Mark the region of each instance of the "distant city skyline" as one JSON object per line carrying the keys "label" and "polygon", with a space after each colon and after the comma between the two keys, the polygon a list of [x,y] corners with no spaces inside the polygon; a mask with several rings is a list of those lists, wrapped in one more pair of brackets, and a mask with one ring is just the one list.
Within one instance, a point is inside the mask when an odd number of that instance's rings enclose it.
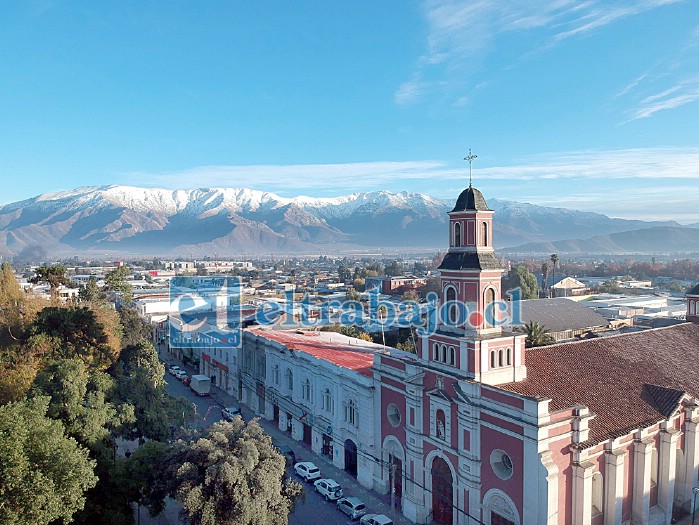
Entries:
{"label": "distant city skyline", "polygon": [[4,182],[0,205],[41,194],[84,186],[119,184],[164,188],[245,187],[286,196],[331,197],[374,190],[415,191],[450,200],[468,184],[468,150],[479,156],[473,163],[473,182],[487,197],[595,212],[622,218],[699,223],[699,11],[689,0],[521,1],[420,1],[340,4],[315,2],[100,3],[0,2],[0,176]]}

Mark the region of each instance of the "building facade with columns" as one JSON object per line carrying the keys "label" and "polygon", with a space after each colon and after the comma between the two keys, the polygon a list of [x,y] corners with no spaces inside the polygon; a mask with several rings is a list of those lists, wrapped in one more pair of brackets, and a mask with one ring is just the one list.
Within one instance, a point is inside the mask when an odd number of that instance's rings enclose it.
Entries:
{"label": "building facade with columns", "polygon": [[[635,333],[525,349],[525,336],[509,331],[508,315],[516,315],[500,302],[507,294],[500,283],[503,271],[493,249],[493,214],[479,190],[468,186],[449,215],[448,251],[440,267],[441,291],[434,328],[420,338],[416,355],[331,333],[307,333],[256,328],[245,330],[238,364],[240,400],[318,453],[330,456],[336,466],[352,472],[363,486],[394,495],[403,514],[415,523],[509,525],[661,525],[692,510],[692,487],[699,485],[699,323],[688,323]],[[688,321],[699,310],[688,301]],[[699,299],[699,291],[687,298]]]}
{"label": "building facade with columns", "polygon": [[685,324],[632,334],[525,349],[525,337],[508,332],[499,301],[505,294],[501,287],[502,270],[492,248],[493,215],[480,192],[470,186],[459,197],[449,216],[449,250],[441,266],[441,317],[434,332],[421,337],[417,359],[377,353],[374,366],[376,416],[382,455],[378,489],[397,493],[403,514],[416,523],[510,525],[557,525],[666,524],[691,508],[691,486],[696,486],[699,466],[699,324]]}

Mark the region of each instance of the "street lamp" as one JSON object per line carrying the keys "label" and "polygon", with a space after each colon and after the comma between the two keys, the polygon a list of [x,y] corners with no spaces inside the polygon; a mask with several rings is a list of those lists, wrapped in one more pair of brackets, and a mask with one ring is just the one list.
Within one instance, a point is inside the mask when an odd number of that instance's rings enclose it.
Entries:
{"label": "street lamp", "polygon": [[694,487],[693,489],[692,487],[693,496],[692,517],[692,525],[696,524],[695,523],[696,509],[697,496],[699,493],[699,487]]}

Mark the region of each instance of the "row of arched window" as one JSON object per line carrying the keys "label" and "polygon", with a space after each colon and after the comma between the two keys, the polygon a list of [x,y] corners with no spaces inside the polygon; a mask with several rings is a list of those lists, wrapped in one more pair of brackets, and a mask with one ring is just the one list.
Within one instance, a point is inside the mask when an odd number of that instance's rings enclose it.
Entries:
{"label": "row of arched window", "polygon": [[[444,299],[449,306],[448,313],[448,322],[452,325],[469,321],[459,317],[464,314],[459,311],[459,306],[457,303],[457,293],[456,288],[452,285],[447,285],[444,290]],[[487,327],[493,325],[494,307],[490,306],[495,302],[496,294],[494,287],[489,287],[484,291],[483,301],[484,325]]]}
{"label": "row of arched window", "polygon": [[[464,245],[463,240],[462,230],[462,226],[460,222],[453,222],[453,246],[458,247]],[[480,225],[480,241],[479,245],[484,246],[488,246],[489,235],[488,228],[488,223],[484,220]]]}
{"label": "row of arched window", "polygon": [[490,368],[492,369],[512,365],[512,348],[508,348],[505,350],[501,349],[497,350],[492,350],[490,353]]}
{"label": "row of arched window", "polygon": [[452,366],[456,366],[455,357],[455,347],[443,344],[433,343],[433,351],[432,360],[435,361],[444,363]]}
{"label": "row of arched window", "polygon": [[[327,387],[323,392],[321,398],[322,410],[331,415],[335,414],[335,402],[333,392]],[[354,400],[349,400],[345,405],[344,419],[353,426],[358,426],[358,414],[357,405]],[[304,400],[310,403],[313,401],[313,389],[311,381],[307,378],[301,383],[301,395]],[[287,390],[293,393],[294,381],[292,369],[287,368],[285,374],[285,382]],[[279,385],[280,381],[280,376],[279,365],[275,364],[272,368],[272,374],[274,383]]]}

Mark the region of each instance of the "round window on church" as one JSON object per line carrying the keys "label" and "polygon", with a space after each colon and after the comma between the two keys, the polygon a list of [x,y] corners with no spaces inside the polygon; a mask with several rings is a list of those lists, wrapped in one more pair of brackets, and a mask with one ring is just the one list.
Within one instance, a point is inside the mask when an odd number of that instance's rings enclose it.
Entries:
{"label": "round window on church", "polygon": [[394,404],[392,403],[387,406],[387,418],[390,424],[394,427],[399,427],[401,420],[401,416],[399,408]]}
{"label": "round window on church", "polygon": [[491,467],[496,475],[501,479],[505,480],[511,478],[513,471],[513,464],[509,455],[502,450],[496,449],[491,453],[490,460]]}

